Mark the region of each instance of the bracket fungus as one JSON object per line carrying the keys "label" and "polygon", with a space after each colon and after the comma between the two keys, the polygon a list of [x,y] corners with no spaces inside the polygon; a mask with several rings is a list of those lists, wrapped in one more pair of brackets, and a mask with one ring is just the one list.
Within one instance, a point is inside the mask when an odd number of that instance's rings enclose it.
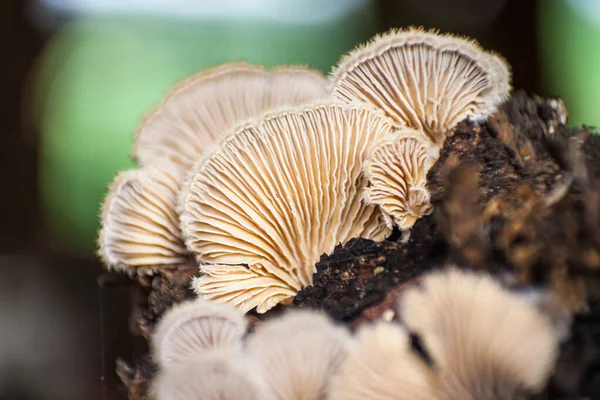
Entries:
{"label": "bracket fungus", "polygon": [[238,62],[224,64],[201,72],[182,81],[174,86],[164,99],[162,103],[145,117],[136,134],[133,157],[143,166],[162,158],[168,158],[186,171],[235,123],[261,114],[269,109],[287,106],[296,106],[319,99],[327,97],[325,78],[320,73],[305,67],[296,66],[278,67],[270,71],[261,66]]}
{"label": "bracket fungus", "polygon": [[241,347],[241,339],[246,334],[247,323],[242,313],[228,304],[217,304],[199,299],[180,304],[171,309],[160,321],[152,338],[152,345],[154,352],[154,358],[158,365],[164,368],[187,360],[205,352],[216,349],[225,350],[235,350]]}
{"label": "bracket fungus", "polygon": [[394,224],[404,231],[410,229],[417,219],[431,213],[433,209],[427,187],[427,173],[438,157],[438,149],[422,132],[407,128],[402,128],[380,141],[375,143],[363,167],[365,174],[369,181],[369,185],[364,192],[364,198],[367,203],[379,206],[386,217],[386,221],[390,227]]}
{"label": "bracket fungus", "polygon": [[408,334],[401,326],[394,323],[380,322],[373,325],[366,325],[360,328],[353,343],[349,346],[347,358],[341,365],[339,373],[332,379],[328,399],[333,400],[387,400],[391,399],[400,400],[429,400],[436,399],[430,383],[432,371],[422,359],[412,351],[410,338]]}
{"label": "bracket fungus", "polygon": [[195,280],[194,285],[198,294],[209,299],[234,304],[244,311],[256,308],[261,314],[280,302],[289,302],[301,288],[311,284],[316,263],[322,254],[332,252],[337,244],[358,236],[381,241],[390,233],[378,208],[367,205],[361,199],[366,182],[361,170],[369,144],[388,133],[392,122],[381,113],[367,106],[330,103],[312,106],[299,110],[282,111],[267,115],[257,122],[249,122],[237,128],[210,154],[195,166],[186,183],[180,201],[181,211],[181,225],[188,248],[198,255],[203,275]]}
{"label": "bracket fungus", "polygon": [[558,350],[557,340],[551,324],[534,306],[517,294],[509,292],[490,276],[452,270],[434,273],[424,278],[422,287],[410,289],[404,296],[402,302],[402,318],[409,330],[419,335],[426,350],[435,365],[439,375],[434,386],[443,394],[442,399],[513,399],[524,393],[534,393],[543,388],[553,368]]}
{"label": "bracket fungus", "polygon": [[268,398],[263,391],[262,379],[254,374],[254,366],[249,364],[244,360],[238,357],[234,357],[217,351],[212,352],[195,358],[187,362],[160,371],[153,384],[152,391],[152,398],[158,400],[237,400],[241,399],[252,400],[263,400]]}
{"label": "bracket fungus", "polygon": [[246,349],[249,358],[257,365],[257,369],[263,377],[266,388],[272,400],[320,400],[325,398],[330,379],[337,371],[345,357],[350,335],[346,329],[335,325],[324,315],[308,311],[296,311],[266,323],[258,328],[254,334],[249,337]]}
{"label": "bracket fungus", "polygon": [[412,29],[393,31],[375,38],[369,43],[356,49],[344,58],[331,76],[330,89],[333,97],[346,102],[359,102],[371,104],[383,110],[394,122],[396,128],[409,127],[423,131],[437,144],[441,145],[456,124],[464,119],[483,120],[493,113],[501,103],[507,99],[510,91],[510,68],[500,56],[484,51],[475,41],[448,35],[441,35],[436,32]]}
{"label": "bracket fungus", "polygon": [[181,265],[189,263],[191,259],[182,238],[176,206],[182,178],[178,169],[169,161],[162,161],[147,166],[141,169],[121,172],[114,180],[104,201],[101,216],[101,230],[99,236],[99,253],[106,266],[131,273],[135,272],[142,273],[152,272],[160,267]]}

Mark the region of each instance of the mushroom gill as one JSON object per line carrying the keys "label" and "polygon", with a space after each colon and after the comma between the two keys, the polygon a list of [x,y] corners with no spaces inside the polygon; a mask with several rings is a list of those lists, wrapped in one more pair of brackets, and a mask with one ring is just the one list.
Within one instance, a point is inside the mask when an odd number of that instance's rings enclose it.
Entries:
{"label": "mushroom gill", "polygon": [[393,323],[379,322],[371,326],[367,324],[360,328],[355,339],[348,349],[348,354],[339,371],[330,384],[330,390],[327,399],[334,400],[361,400],[365,399],[374,400],[428,400],[437,399],[430,384],[430,380],[433,372],[421,358],[412,351],[409,335],[402,327]]}
{"label": "mushroom gill", "polygon": [[263,379],[271,400],[321,400],[325,398],[331,377],[336,373],[345,356],[350,337],[346,329],[335,325],[324,315],[307,311],[293,311],[286,315],[267,322],[258,328],[254,334],[249,337],[247,344],[247,356],[256,366]]}
{"label": "mushroom gill", "polygon": [[257,116],[270,109],[286,106],[296,106],[322,98],[327,96],[325,78],[319,73],[304,67],[278,67],[270,71],[261,66],[240,62],[224,64],[205,70],[182,81],[174,86],[164,99],[162,103],[145,117],[136,134],[133,156],[142,166],[162,158],[170,159],[186,171],[235,123]]}
{"label": "mushroom gill", "polygon": [[104,201],[101,216],[101,228],[99,236],[99,253],[106,266],[130,273],[148,273],[165,266],[175,266],[189,263],[191,258],[182,239],[176,207],[182,178],[178,169],[170,162],[165,160],[147,166],[141,169],[121,172],[114,180]]}
{"label": "mushroom gill", "polygon": [[203,275],[195,280],[194,285],[198,294],[212,300],[231,303],[246,311],[255,308],[261,314],[283,300],[287,302],[303,287],[311,284],[316,263],[322,254],[331,253],[336,245],[357,237],[381,240],[389,234],[379,209],[360,200],[367,182],[361,170],[370,144],[389,132],[392,121],[368,106],[331,103],[298,110],[282,111],[268,115],[257,122],[249,122],[236,129],[209,155],[195,166],[186,183],[180,200],[182,229],[188,248],[198,255]]}
{"label": "mushroom gill", "polygon": [[241,340],[246,332],[247,324],[243,314],[232,306],[227,304],[218,304],[199,299],[179,304],[168,311],[160,320],[152,337],[152,344],[155,362],[162,368],[186,361],[200,354],[216,349],[233,351],[241,347]]}
{"label": "mushroom gill", "polygon": [[333,97],[346,102],[359,102],[371,104],[381,109],[392,118],[397,129],[406,126],[423,131],[437,144],[441,144],[457,123],[465,119],[482,120],[494,112],[499,104],[506,100],[510,91],[510,70],[506,62],[498,56],[485,51],[474,41],[449,35],[441,35],[436,32],[412,29],[393,31],[375,38],[369,43],[356,49],[344,58],[331,76],[330,89]]}
{"label": "mushroom gill", "polygon": [[438,272],[425,277],[421,287],[410,289],[404,296],[402,302],[402,318],[408,329],[418,335],[435,366],[438,376],[434,384],[441,400],[475,399],[506,400],[518,398],[524,394],[536,392],[542,389],[550,375],[557,355],[558,345],[551,323],[534,306],[517,294],[509,292],[490,276],[452,270],[445,272]]}
{"label": "mushroom gill", "polygon": [[438,148],[421,132],[407,128],[402,128],[374,144],[364,165],[364,172],[369,181],[369,186],[365,189],[364,198],[367,203],[379,206],[382,210],[390,227],[394,224],[404,231],[410,229],[417,219],[432,212],[433,208],[430,202],[430,195],[427,186],[427,173],[438,157]]}

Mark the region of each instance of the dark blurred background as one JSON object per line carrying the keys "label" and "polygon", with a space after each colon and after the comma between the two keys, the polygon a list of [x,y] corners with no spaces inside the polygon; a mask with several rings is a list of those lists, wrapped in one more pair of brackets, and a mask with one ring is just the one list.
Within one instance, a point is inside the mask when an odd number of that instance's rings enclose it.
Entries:
{"label": "dark blurred background", "polygon": [[242,59],[265,64],[304,63],[327,72],[341,55],[373,34],[394,27],[421,25],[475,37],[485,47],[503,54],[513,67],[514,86],[535,94],[564,96],[573,124],[600,124],[600,103],[591,98],[600,90],[600,71],[596,58],[600,57],[600,0],[379,0],[303,0],[165,1],[155,0],[40,0],[36,1],[2,0],[0,6],[0,181],[3,188],[0,197],[0,399],[120,399],[123,395],[113,371],[115,356],[132,357],[127,324],[128,285],[122,282],[100,287],[97,278],[104,272],[94,253],[99,202],[116,171],[135,166],[129,158],[133,132],[140,118],[175,81],[203,68],[225,61]]}

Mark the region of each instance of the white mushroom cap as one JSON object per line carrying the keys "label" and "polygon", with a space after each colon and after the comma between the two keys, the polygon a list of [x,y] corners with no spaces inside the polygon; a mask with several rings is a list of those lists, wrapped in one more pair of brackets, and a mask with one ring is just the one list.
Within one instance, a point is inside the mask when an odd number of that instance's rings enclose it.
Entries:
{"label": "white mushroom cap", "polygon": [[365,325],[360,328],[353,343],[349,348],[347,358],[343,363],[338,374],[333,378],[330,385],[329,400],[432,400],[437,398],[434,394],[430,384],[432,372],[424,362],[412,351],[409,337],[405,330],[399,325],[385,322],[379,322],[373,325]]}
{"label": "white mushroom cap", "polygon": [[369,186],[365,189],[364,198],[367,203],[379,206],[387,217],[387,221],[390,226],[394,223],[402,230],[410,229],[417,219],[432,212],[433,208],[430,202],[430,195],[427,186],[427,173],[438,157],[438,148],[421,132],[407,128],[402,128],[374,144],[364,165],[365,174],[369,181]]}
{"label": "white mushroom cap", "polygon": [[103,203],[101,219],[102,226],[99,236],[99,253],[106,266],[129,272],[151,272],[161,267],[178,265],[190,262],[190,256],[182,239],[176,207],[179,190],[182,178],[177,168],[169,161],[155,163],[141,169],[122,172],[115,178]]}
{"label": "white mushroom cap", "polygon": [[320,400],[325,398],[330,379],[337,371],[345,356],[350,337],[345,328],[336,326],[322,314],[305,311],[293,311],[280,318],[269,321],[259,327],[255,333],[249,337],[247,345],[247,356],[255,363],[263,378],[268,392],[273,400]]}
{"label": "white mushroom cap", "polygon": [[159,106],[145,117],[137,132],[133,156],[142,166],[159,159],[166,158],[170,159],[187,171],[204,153],[217,140],[235,123],[260,114],[275,107],[294,106],[327,97],[325,78],[319,73],[304,67],[280,67],[270,71],[261,66],[238,62],[224,64],[201,72],[175,85]]}
{"label": "white mushroom cap", "polygon": [[412,29],[393,31],[376,38],[366,45],[358,48],[343,59],[331,77],[331,92],[333,97],[348,102],[361,102],[371,104],[381,109],[392,118],[397,128],[406,126],[423,131],[436,143],[441,144],[457,123],[465,119],[482,120],[494,112],[499,104],[506,100],[510,91],[510,71],[506,62],[497,55],[486,52],[474,41],[449,35],[440,35],[435,32]]}
{"label": "white mushroom cap", "polygon": [[264,394],[262,380],[256,375],[254,366],[239,358],[233,357],[228,353],[215,351],[200,355],[184,363],[176,364],[171,368],[163,369],[153,381],[151,397],[155,400],[262,400],[270,398]]}
{"label": "white mushroom cap", "polygon": [[504,289],[491,276],[451,270],[432,274],[423,280],[421,288],[413,288],[404,295],[402,303],[402,316],[409,330],[419,335],[425,348],[434,362],[439,372],[438,388],[450,399],[469,398],[496,398],[512,399],[519,390],[537,391],[543,388],[552,370],[557,354],[557,341],[551,324],[525,299]]}
{"label": "white mushroom cap", "polygon": [[213,152],[195,166],[185,185],[181,199],[181,225],[188,248],[199,255],[203,275],[193,283],[198,293],[210,299],[233,304],[245,311],[255,308],[262,313],[281,301],[290,301],[300,288],[311,284],[316,263],[323,253],[331,253],[336,245],[358,236],[382,241],[389,233],[378,208],[366,205],[361,199],[366,182],[361,170],[370,143],[389,132],[391,121],[369,107],[358,105],[327,104],[314,106],[298,111],[283,111],[268,115],[258,122],[249,122],[234,130]]}
{"label": "white mushroom cap", "polygon": [[218,304],[200,299],[178,304],[167,312],[160,321],[152,337],[152,345],[154,352],[154,358],[158,365],[164,368],[175,364],[184,362],[189,359],[212,349],[230,350],[234,351],[241,346],[241,339],[247,330],[247,323],[242,312],[227,304]]}

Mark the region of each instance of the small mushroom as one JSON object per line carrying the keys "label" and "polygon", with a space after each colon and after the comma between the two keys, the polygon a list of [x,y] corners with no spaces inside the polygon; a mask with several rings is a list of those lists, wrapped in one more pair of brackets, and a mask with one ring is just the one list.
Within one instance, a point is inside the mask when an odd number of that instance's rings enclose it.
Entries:
{"label": "small mushroom", "polygon": [[349,333],[342,327],[336,326],[322,314],[308,311],[294,311],[284,316],[267,322],[258,328],[256,332],[248,338],[247,355],[255,364],[263,377],[267,391],[273,400],[320,400],[325,398],[330,379],[337,371],[346,354],[346,350],[349,340]]}
{"label": "small mushroom", "polygon": [[382,140],[375,143],[364,165],[365,174],[369,181],[369,186],[365,189],[364,198],[367,203],[379,206],[386,217],[386,221],[390,227],[394,224],[404,231],[410,229],[418,218],[430,214],[433,208],[430,202],[430,195],[427,186],[427,173],[438,157],[439,150],[422,132],[407,128],[402,128]]}
{"label": "small mushroom", "polygon": [[343,363],[338,374],[332,379],[328,400],[387,400],[391,399],[400,400],[432,400],[437,399],[429,383],[433,372],[419,356],[412,351],[409,335],[401,326],[394,323],[380,322],[373,325],[368,324],[361,327],[354,342],[349,348],[347,358]]}
{"label": "small mushroom", "polygon": [[357,237],[382,240],[390,233],[378,208],[366,204],[360,199],[367,182],[361,171],[369,144],[388,133],[391,125],[389,119],[368,106],[331,103],[297,110],[277,112],[266,116],[257,122],[249,122],[236,129],[210,154],[195,166],[184,188],[180,203],[182,212],[181,225],[188,248],[198,255],[203,275],[194,281],[196,292],[209,299],[233,304],[245,311],[255,308],[261,314],[280,302],[289,302],[300,289],[311,284],[316,263],[322,255],[331,253],[336,245]]}
{"label": "small mushroom", "polygon": [[467,118],[476,121],[483,120],[493,113],[501,103],[507,99],[510,91],[510,70],[506,62],[498,56],[485,51],[474,41],[449,35],[441,35],[436,32],[410,28],[406,30],[395,30],[380,36],[353,51],[342,60],[330,79],[330,88],[332,96],[343,101],[368,103],[382,109],[394,122],[396,128],[407,126],[424,132],[436,143],[441,145],[457,123]]}
{"label": "small mushroom", "polygon": [[147,166],[141,169],[122,172],[115,178],[103,203],[101,218],[101,230],[99,236],[99,254],[106,266],[130,273],[150,273],[159,268],[188,264],[191,258],[182,239],[176,207],[178,194],[182,179],[178,169],[169,161],[162,161]]}
{"label": "small mushroom", "polygon": [[184,362],[198,355],[214,349],[233,350],[241,347],[241,339],[246,332],[247,324],[243,314],[232,306],[225,304],[218,304],[200,299],[182,303],[169,310],[160,321],[152,338],[152,344],[155,362],[162,368]]}
{"label": "small mushroom", "polygon": [[327,96],[325,78],[319,73],[304,67],[279,67],[269,71],[261,66],[238,62],[225,64],[203,71],[176,84],[158,107],[147,115],[137,131],[133,156],[142,166],[163,158],[168,158],[186,171],[235,123],[261,114],[269,109],[287,106],[295,106]]}
{"label": "small mushroom", "polygon": [[255,374],[255,367],[244,360],[218,351],[214,351],[197,357],[184,363],[175,365],[171,368],[162,369],[153,382],[150,397],[156,400],[263,400],[270,398],[263,393],[263,386],[261,378]]}
{"label": "small mushroom", "polygon": [[451,269],[447,271],[434,273],[424,278],[421,287],[409,290],[402,300],[402,318],[408,329],[420,337],[438,372],[438,378],[434,385],[446,399],[514,399],[526,393],[535,393],[543,388],[554,366],[558,348],[556,337],[550,322],[534,306],[517,294],[509,292],[490,276]]}

